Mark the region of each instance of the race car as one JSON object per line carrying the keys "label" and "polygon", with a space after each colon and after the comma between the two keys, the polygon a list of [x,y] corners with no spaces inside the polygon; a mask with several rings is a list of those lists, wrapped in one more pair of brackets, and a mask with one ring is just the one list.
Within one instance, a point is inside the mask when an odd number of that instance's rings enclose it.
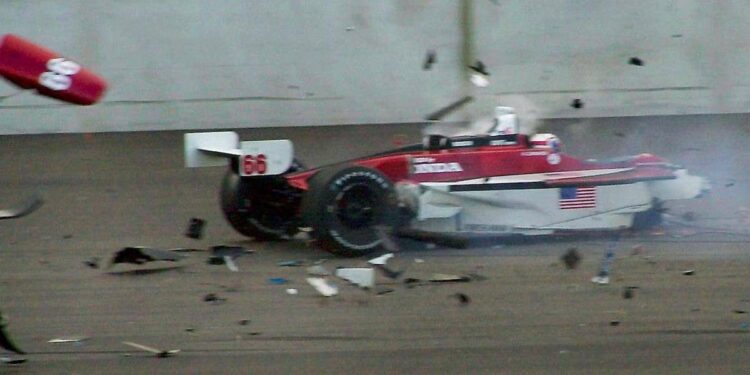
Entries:
{"label": "race car", "polygon": [[263,240],[287,238],[305,227],[321,247],[335,254],[346,256],[360,256],[377,250],[383,242],[382,227],[391,228],[393,232],[405,231],[452,235],[544,235],[564,231],[619,230],[658,222],[664,201],[696,198],[710,190],[706,179],[688,174],[686,170],[655,155],[643,154],[604,161],[578,159],[561,152],[561,141],[553,134],[519,134],[517,116],[510,107],[496,107],[495,126],[485,134],[454,137],[427,135],[422,143],[317,168],[307,168],[295,159],[292,142],[288,140],[239,141],[235,132],[185,133],[185,160],[188,167],[229,165],[220,190],[222,209],[228,222],[240,233]]}

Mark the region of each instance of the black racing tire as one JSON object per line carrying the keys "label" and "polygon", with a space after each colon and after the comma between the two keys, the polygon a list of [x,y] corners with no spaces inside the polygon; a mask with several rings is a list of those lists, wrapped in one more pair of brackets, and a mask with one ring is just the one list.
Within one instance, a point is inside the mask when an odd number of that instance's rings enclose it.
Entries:
{"label": "black racing tire", "polygon": [[[234,169],[230,168],[225,175],[222,182],[220,192],[220,205],[226,219],[235,230],[243,235],[263,241],[289,238],[298,232],[299,220],[297,214],[302,195],[302,191],[289,185],[284,175],[280,175],[260,177],[240,177]],[[286,174],[305,169],[296,159]]]}
{"label": "black racing tire", "polygon": [[353,257],[365,255],[379,249],[382,242],[376,231],[377,226],[395,226],[398,221],[398,206],[393,183],[379,171],[367,167],[347,165],[343,166],[327,168],[319,172],[308,181],[309,189],[302,198],[301,209],[303,224],[312,227],[312,236],[323,249],[340,256]]}

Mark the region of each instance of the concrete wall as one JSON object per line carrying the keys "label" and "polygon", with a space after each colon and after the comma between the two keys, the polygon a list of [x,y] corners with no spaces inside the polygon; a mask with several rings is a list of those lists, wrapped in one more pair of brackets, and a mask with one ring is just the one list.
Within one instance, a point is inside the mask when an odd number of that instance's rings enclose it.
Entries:
{"label": "concrete wall", "polygon": [[[1,33],[15,33],[54,49],[102,74],[112,85],[103,102],[93,107],[73,107],[27,93],[0,100],[0,134],[52,132],[82,132],[412,122],[464,95],[474,95],[479,99],[447,119],[460,122],[489,112],[495,104],[516,105],[525,117],[549,118],[746,112],[750,104],[748,36],[750,32],[750,3],[739,0],[708,1],[522,0],[403,1],[329,0],[161,0],[49,0],[41,1],[5,1],[0,9]],[[467,84],[465,63],[480,58],[491,72],[491,86],[479,89]],[[421,70],[427,49],[436,50],[438,61],[430,71]],[[586,105],[579,111],[568,106],[573,98],[581,98]],[[626,64],[633,55],[644,60],[644,67]],[[0,94],[11,94],[14,88],[3,85]]]}

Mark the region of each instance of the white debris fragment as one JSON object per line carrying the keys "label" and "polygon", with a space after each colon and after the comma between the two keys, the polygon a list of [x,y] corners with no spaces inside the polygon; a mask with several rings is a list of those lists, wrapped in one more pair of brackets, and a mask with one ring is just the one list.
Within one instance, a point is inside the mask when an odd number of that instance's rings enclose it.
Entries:
{"label": "white debris fragment", "polygon": [[298,290],[294,288],[290,288],[286,289],[287,294],[293,295],[297,295],[298,294]]}
{"label": "white debris fragment", "polygon": [[324,267],[321,265],[317,264],[307,268],[306,272],[310,275],[317,276],[329,276],[330,272]]}
{"label": "white debris fragment", "polygon": [[480,87],[487,87],[489,84],[489,80],[484,76],[480,74],[471,74],[470,79],[470,80],[475,86]]}
{"label": "white debris fragment", "polygon": [[306,278],[307,282],[312,286],[322,295],[326,297],[334,296],[338,294],[338,289],[336,285],[328,282],[328,281],[322,278],[314,277]]}
{"label": "white debris fragment", "polygon": [[389,259],[394,257],[394,253],[388,253],[369,260],[368,263],[375,265],[385,265]]}
{"label": "white debris fragment", "polygon": [[54,338],[49,340],[48,343],[79,343],[83,341],[88,340],[89,338],[85,336],[71,336],[67,337],[62,337]]}
{"label": "white debris fragment", "polygon": [[375,274],[373,268],[337,268],[335,275],[338,277],[348,281],[363,288],[368,289],[374,287],[375,283]]}
{"label": "white debris fragment", "polygon": [[239,270],[234,261],[232,257],[225,255],[223,258],[226,265],[229,269],[230,271],[234,272],[238,272]]}

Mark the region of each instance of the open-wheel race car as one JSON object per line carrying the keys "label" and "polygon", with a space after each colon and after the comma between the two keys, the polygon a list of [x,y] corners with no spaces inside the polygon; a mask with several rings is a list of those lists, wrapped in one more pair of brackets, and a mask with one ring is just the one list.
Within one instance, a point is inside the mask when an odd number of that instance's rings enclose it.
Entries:
{"label": "open-wheel race car", "polygon": [[305,227],[321,247],[336,254],[347,256],[359,256],[378,249],[382,241],[380,227],[390,227],[397,233],[403,230],[452,235],[541,235],[564,231],[617,230],[658,223],[664,201],[697,198],[709,189],[707,181],[655,155],[643,154],[604,161],[581,160],[562,153],[559,139],[551,134],[518,134],[517,118],[510,107],[497,107],[494,127],[487,134],[456,137],[427,135],[423,143],[317,168],[305,168],[294,157],[293,145],[290,140],[240,141],[234,132],[189,133],[185,135],[185,158],[187,167],[230,165],[221,187],[220,198],[223,211],[230,224],[242,234],[260,239],[284,239]]}

